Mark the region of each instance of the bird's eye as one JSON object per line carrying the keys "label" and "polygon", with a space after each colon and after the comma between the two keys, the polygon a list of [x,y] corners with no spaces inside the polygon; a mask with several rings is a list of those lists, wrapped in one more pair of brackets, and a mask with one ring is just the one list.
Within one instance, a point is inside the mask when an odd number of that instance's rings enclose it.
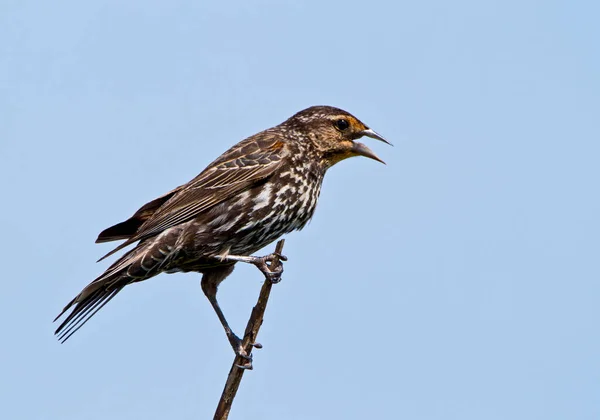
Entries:
{"label": "bird's eye", "polygon": [[335,124],[338,129],[342,131],[348,128],[349,126],[349,122],[345,119],[340,119],[336,121]]}

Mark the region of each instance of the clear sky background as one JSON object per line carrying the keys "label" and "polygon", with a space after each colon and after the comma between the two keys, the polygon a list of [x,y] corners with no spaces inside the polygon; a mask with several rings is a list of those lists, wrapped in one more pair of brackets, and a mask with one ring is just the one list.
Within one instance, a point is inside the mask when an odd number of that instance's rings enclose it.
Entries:
{"label": "clear sky background", "polygon": [[[309,105],[328,104],[350,111],[395,144],[394,148],[366,140],[389,165],[358,158],[343,162],[328,172],[315,218],[304,231],[287,236],[285,252],[289,257],[282,283],[275,285],[259,340],[265,347],[255,353],[255,370],[246,374],[232,410],[231,419],[600,419],[600,235],[598,186],[600,177],[600,7],[598,2],[518,1],[225,1],[4,1],[0,3],[0,147],[2,292],[0,296],[0,419],[211,419],[233,358],[222,328],[200,288],[198,274],[163,275],[145,283],[129,286],[64,346],[55,342],[52,320],[61,308],[109,263],[94,264],[113,244],[94,245],[99,231],[130,216],[139,206],[190,179],[227,148],[247,136],[277,124]],[[240,267],[221,287],[219,297],[232,326],[241,334],[263,279],[253,267]]]}

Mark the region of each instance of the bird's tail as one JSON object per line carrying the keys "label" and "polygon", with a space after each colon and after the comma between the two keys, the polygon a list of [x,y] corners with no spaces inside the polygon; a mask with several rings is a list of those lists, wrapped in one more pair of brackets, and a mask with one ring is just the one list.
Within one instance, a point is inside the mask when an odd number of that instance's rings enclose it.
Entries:
{"label": "bird's tail", "polygon": [[66,317],[56,330],[55,333],[62,344],[78,330],[98,311],[116,295],[129,282],[115,282],[108,287],[101,287],[90,294],[84,296],[85,288],[80,294],[67,304],[60,314],[53,320],[56,321],[71,308],[74,307],[70,314]]}
{"label": "bird's tail", "polygon": [[121,258],[116,262],[107,270],[83,289],[76,297],[67,304],[61,312],[54,320],[55,322],[64,315],[67,311],[72,310],[59,326],[55,332],[61,342],[64,342],[80,328],[98,311],[116,295],[120,291],[133,280],[127,273],[131,258],[130,252]]}
{"label": "bird's tail", "polygon": [[57,328],[55,332],[61,342],[65,342],[77,331],[94,315],[128,284],[148,279],[159,273],[170,254],[162,249],[160,245],[152,241],[142,242],[135,248],[124,255],[108,268],[104,273],[89,284],[72,300],[68,303],[54,321],[58,320],[70,310],[71,311]]}

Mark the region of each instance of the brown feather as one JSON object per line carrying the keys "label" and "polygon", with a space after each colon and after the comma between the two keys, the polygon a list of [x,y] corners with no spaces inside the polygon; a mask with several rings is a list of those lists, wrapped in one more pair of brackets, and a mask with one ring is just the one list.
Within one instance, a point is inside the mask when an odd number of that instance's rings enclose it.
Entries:
{"label": "brown feather", "polygon": [[[218,204],[264,180],[274,173],[280,165],[285,154],[284,143],[268,130],[257,134],[241,142],[227,151],[218,159],[212,163],[200,174],[188,183],[173,191],[173,195],[154,209],[151,205],[160,199],[155,200],[140,209],[138,213],[147,214],[141,211],[148,205],[153,210],[146,218],[133,235],[127,237],[126,241],[99,259],[100,261],[115,253],[134,242],[152,237],[169,228],[189,220],[206,211]],[[125,221],[124,231],[128,232],[139,221],[135,220],[129,224]],[[115,225],[116,233],[122,232]]]}

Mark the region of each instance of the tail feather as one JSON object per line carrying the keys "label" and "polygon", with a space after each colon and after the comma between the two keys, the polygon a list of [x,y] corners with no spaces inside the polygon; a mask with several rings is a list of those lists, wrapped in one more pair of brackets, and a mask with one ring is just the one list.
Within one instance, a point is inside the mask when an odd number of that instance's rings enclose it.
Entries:
{"label": "tail feather", "polygon": [[86,323],[123,288],[127,284],[124,284],[119,287],[109,290],[100,289],[81,302],[79,302],[73,311],[61,324],[57,329],[55,333],[62,344],[65,342]]}
{"label": "tail feather", "polygon": [[[172,246],[158,241],[149,241],[141,243],[116,261],[100,276],[89,284],[72,300],[64,308],[54,321],[58,320],[70,310],[71,311],[56,329],[55,333],[60,341],[64,343],[118,293],[128,284],[145,280],[154,276],[162,270],[163,264],[168,260]],[[173,236],[174,241],[178,238]]]}
{"label": "tail feather", "polygon": [[66,306],[61,313],[55,320],[59,318],[68,310],[74,306],[73,310],[59,326],[55,332],[62,344],[75,333],[80,328],[121,290],[130,282],[122,281],[113,284],[108,287],[104,287],[100,288],[80,301],[77,301],[83,292]]}

